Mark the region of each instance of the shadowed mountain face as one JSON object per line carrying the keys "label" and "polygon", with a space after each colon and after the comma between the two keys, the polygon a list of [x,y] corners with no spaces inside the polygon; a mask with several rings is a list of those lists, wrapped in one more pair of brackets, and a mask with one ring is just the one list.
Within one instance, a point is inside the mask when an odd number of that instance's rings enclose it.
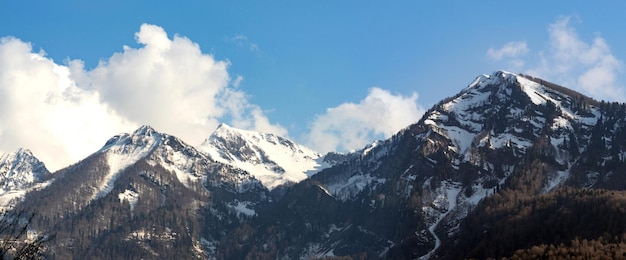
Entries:
{"label": "shadowed mountain face", "polygon": [[[276,259],[339,257],[411,259],[420,258],[496,258],[535,253],[533,247],[548,249],[561,243],[563,251],[580,238],[618,246],[622,241],[622,233],[605,230],[611,228],[624,230],[617,216],[622,207],[612,208],[606,205],[622,205],[622,190],[626,189],[626,108],[624,104],[598,102],[566,88],[528,76],[499,71],[489,75],[479,76],[458,94],[443,100],[425,113],[420,121],[404,129],[389,139],[375,142],[354,153],[320,155],[285,138],[242,130],[222,125],[197,149],[177,138],[144,126],[132,133],[114,136],[102,148],[80,162],[50,175],[40,162],[25,155],[1,156],[0,171],[5,174],[6,192],[14,192],[23,201],[15,207],[36,211],[38,215],[32,226],[35,230],[56,233],[57,238],[49,250],[51,258],[159,258]],[[595,220],[592,213],[586,220],[575,220],[580,210],[602,212],[606,225],[597,225],[598,229],[578,222]],[[568,232],[557,224],[547,226],[536,223],[550,214],[557,214],[576,231]],[[598,209],[590,201],[599,201]]]}

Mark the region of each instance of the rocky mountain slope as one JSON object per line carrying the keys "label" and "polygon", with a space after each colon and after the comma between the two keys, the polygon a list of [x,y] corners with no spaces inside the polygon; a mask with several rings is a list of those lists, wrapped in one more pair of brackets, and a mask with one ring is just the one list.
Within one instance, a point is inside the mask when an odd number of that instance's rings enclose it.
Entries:
{"label": "rocky mountain slope", "polygon": [[270,201],[269,192],[260,182],[246,172],[212,160],[176,137],[161,133],[147,126],[143,126],[130,134],[121,134],[110,139],[103,148],[81,161],[54,174],[54,181],[44,189],[29,193],[20,207],[36,210],[38,216],[32,228],[56,233],[57,237],[51,251],[51,258],[66,259],[74,257],[83,258],[101,257],[106,258],[168,258],[181,257],[186,258],[207,257],[213,253],[216,241],[244,218],[254,216],[256,207]]}
{"label": "rocky mountain slope", "polygon": [[[454,244],[465,244],[462,227],[466,217],[485,199],[504,190],[527,194],[545,194],[566,185],[581,188],[597,187],[622,189],[624,175],[618,166],[623,160],[624,146],[615,140],[623,140],[624,105],[598,102],[568,89],[528,76],[499,71],[491,75],[482,75],[458,94],[442,101],[429,110],[419,122],[404,129],[390,139],[377,143],[358,152],[349,160],[334,167],[324,170],[292,188],[285,198],[251,222],[251,226],[259,226],[246,241],[237,242],[250,245],[243,255],[233,255],[238,257],[279,255],[288,258],[328,257],[337,256],[424,259],[445,257]],[[254,240],[274,241],[269,252],[254,251]]]}
{"label": "rocky mountain slope", "polygon": [[46,168],[43,162],[39,161],[28,149],[18,149],[17,151],[5,154],[0,154],[0,207],[9,207],[15,203],[25,195],[30,190],[43,187],[49,183],[43,181],[50,173]]}
{"label": "rocky mountain slope", "polygon": [[246,171],[251,174],[270,190],[282,185],[286,185],[299,182],[321,170],[330,166],[320,154],[306,147],[297,144],[292,141],[273,134],[265,134],[233,128],[225,124],[221,124],[215,132],[200,145],[198,149],[216,161],[236,167]]}
{"label": "rocky mountain slope", "polygon": [[[41,185],[26,194],[15,208],[38,212],[31,228],[39,231],[57,233],[57,238],[50,250],[50,258],[165,258],[256,259],[361,258],[424,259],[495,258],[536,254],[534,248],[570,250],[582,238],[598,242],[603,250],[626,242],[621,236],[626,225],[619,214],[626,198],[626,104],[599,102],[569,89],[526,75],[497,71],[490,75],[481,75],[455,96],[443,100],[427,111],[419,121],[386,140],[376,141],[353,153],[320,155],[287,139],[273,135],[245,131],[222,125],[200,146],[195,148],[175,137],[144,126],[131,133],[112,137],[102,148],[83,160],[56,173],[42,172],[27,185]],[[585,220],[576,219],[579,210],[602,213],[602,225],[585,225],[597,214],[587,214]],[[575,232],[569,232],[556,224],[546,227],[538,219],[559,223],[551,215],[557,216]],[[0,169],[25,169],[5,163],[25,156],[4,156]]]}

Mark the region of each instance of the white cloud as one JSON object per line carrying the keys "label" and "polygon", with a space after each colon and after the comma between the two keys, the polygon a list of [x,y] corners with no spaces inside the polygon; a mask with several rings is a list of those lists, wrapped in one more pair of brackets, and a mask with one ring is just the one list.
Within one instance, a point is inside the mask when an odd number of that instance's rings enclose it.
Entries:
{"label": "white cloud", "polygon": [[504,58],[513,58],[521,56],[527,54],[529,50],[525,41],[512,41],[497,49],[493,48],[489,48],[487,52],[488,57],[494,60],[500,60]]}
{"label": "white cloud", "polygon": [[55,170],[89,154],[102,145],[112,135],[128,128],[131,124],[99,100],[99,92],[81,89],[75,85],[68,67],[55,64],[52,60],[45,57],[45,53],[33,53],[31,45],[14,38],[1,38],[0,44],[0,150],[8,152],[24,147],[32,150],[35,155],[45,162],[49,169]]}
{"label": "white cloud", "polygon": [[[617,79],[618,75],[622,73],[623,67],[623,62],[617,59],[612,53],[608,45],[600,35],[596,35],[591,43],[587,43],[580,38],[575,29],[570,24],[571,18],[567,17],[562,17],[549,27],[551,50],[537,71],[548,76],[560,78],[575,87],[597,98],[624,101],[624,86],[618,85]],[[573,82],[571,79],[577,79]]]}
{"label": "white cloud", "polygon": [[247,49],[252,52],[258,54],[256,55],[264,56],[264,52],[261,50],[257,44],[249,40],[248,37],[242,34],[236,34],[235,36],[229,37],[224,37],[224,40],[231,43],[240,48]]}
{"label": "white cloud", "polygon": [[367,97],[358,103],[345,103],[333,108],[329,108],[324,115],[318,115],[312,123],[307,144],[321,152],[338,151],[347,151],[361,148],[376,138],[382,137],[388,138],[403,128],[418,121],[425,110],[416,103],[418,96],[416,92],[409,96],[395,95],[385,90],[378,88],[371,88]]}
{"label": "white cloud", "polygon": [[[539,61],[526,66],[522,63],[514,69],[523,70],[529,74],[575,89],[595,98],[613,101],[626,101],[624,86],[619,80],[623,73],[623,62],[612,53],[604,38],[597,33],[591,42],[587,42],[579,36],[576,30],[571,24],[573,20],[580,21],[569,17],[561,17],[548,27],[549,41],[549,48],[538,52]],[[513,57],[512,61],[519,61]]]}
{"label": "white cloud", "polygon": [[276,134],[280,136],[287,136],[287,130],[278,124],[271,124],[268,119],[264,114],[262,109],[257,105],[249,103],[244,92],[233,89],[226,89],[223,94],[219,104],[230,112],[229,114],[232,126],[242,129],[247,129],[259,132]]}
{"label": "white cloud", "polygon": [[216,104],[222,91],[228,88],[229,76],[227,69],[229,65],[227,61],[216,61],[212,56],[202,53],[199,46],[187,38],[176,36],[170,40],[164,30],[158,26],[144,24],[136,35],[137,42],[145,46],[135,49],[125,46],[123,53],[117,53],[88,73],[90,83],[83,88],[92,88],[101,93],[101,99],[125,117],[134,122],[151,125],[160,131],[174,134],[193,144],[199,143],[218,125],[218,119],[228,112]]}
{"label": "white cloud", "polygon": [[213,56],[202,53],[199,46],[187,38],[176,35],[171,40],[163,28],[145,23],[135,35],[140,48],[124,47],[122,52],[114,54],[92,70],[85,70],[82,60],[69,60],[66,65],[60,65],[45,57],[45,53],[34,53],[30,44],[14,38],[3,38],[0,42],[0,151],[9,152],[21,147],[29,148],[53,170],[77,161],[100,148],[109,137],[120,132],[129,132],[139,125],[148,124],[161,131],[175,135],[192,144],[198,144],[212,132],[222,119],[232,118],[235,125],[249,129],[286,135],[287,131],[279,125],[271,124],[261,108],[249,102],[244,92],[236,89],[242,78],[238,76],[232,83],[228,72],[229,62],[215,60]]}

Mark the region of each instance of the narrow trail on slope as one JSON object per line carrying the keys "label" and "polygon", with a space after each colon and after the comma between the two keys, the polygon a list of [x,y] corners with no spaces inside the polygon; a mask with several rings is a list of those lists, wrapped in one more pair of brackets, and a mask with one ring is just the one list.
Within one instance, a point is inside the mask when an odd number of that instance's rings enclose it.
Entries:
{"label": "narrow trail on slope", "polygon": [[435,230],[439,223],[447,214],[447,211],[442,217],[438,219],[435,223],[428,228],[429,232],[432,234],[435,239],[435,245],[433,249],[426,254],[418,258],[421,260],[425,260],[429,259],[435,254],[436,250],[440,247],[441,243],[441,241],[437,234],[436,234]]}
{"label": "narrow trail on slope", "polygon": [[457,197],[460,191],[460,185],[452,182],[445,182],[444,187],[448,187],[445,190],[448,210],[444,213],[440,215],[437,219],[428,229],[435,239],[435,245],[431,251],[420,257],[417,259],[423,260],[430,259],[435,253],[441,244],[441,240],[436,233],[436,229],[440,222],[451,212],[458,206],[459,202]]}

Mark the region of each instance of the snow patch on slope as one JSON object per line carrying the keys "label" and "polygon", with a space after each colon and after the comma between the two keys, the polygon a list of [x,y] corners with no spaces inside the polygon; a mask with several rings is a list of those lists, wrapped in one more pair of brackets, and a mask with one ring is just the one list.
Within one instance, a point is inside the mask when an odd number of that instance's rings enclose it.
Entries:
{"label": "snow patch on slope", "polygon": [[382,178],[378,178],[374,177],[369,174],[358,174],[350,177],[344,182],[340,182],[328,185],[326,189],[329,192],[335,197],[342,200],[346,200],[355,196],[362,192],[366,187],[375,185],[379,183],[385,183],[386,179]]}
{"label": "snow patch on slope", "polygon": [[106,154],[106,158],[109,170],[100,183],[96,188],[96,192],[92,199],[100,198],[111,192],[114,186],[115,181],[121,172],[149,154],[161,141],[162,135],[151,128],[147,126],[142,126],[131,135],[125,134],[116,136],[110,140],[101,151]]}
{"label": "snow patch on slope", "polygon": [[270,190],[284,184],[299,182],[331,165],[323,162],[323,157],[316,152],[306,147],[297,144],[287,139],[271,134],[266,134],[232,128],[226,124],[222,124],[198,149],[216,161],[230,165],[248,172],[256,178]]}
{"label": "snow patch on slope", "polygon": [[202,178],[195,171],[194,167],[199,159],[197,152],[191,147],[184,147],[181,149],[175,149],[169,144],[175,142],[183,146],[182,141],[174,137],[169,136],[163,139],[163,145],[161,145],[147,161],[148,163],[156,165],[157,164],[161,166],[165,169],[175,174],[178,180],[186,187],[190,187],[191,183],[196,182]]}
{"label": "snow patch on slope", "polygon": [[130,205],[131,211],[132,212],[138,200],[139,196],[140,195],[136,192],[131,190],[125,190],[125,191],[117,195],[121,203],[123,201],[128,201]]}
{"label": "snow patch on slope", "polygon": [[250,202],[244,201],[239,201],[235,200],[235,201],[228,204],[228,207],[234,210],[237,215],[238,218],[247,217],[252,217],[257,215],[255,214],[257,214],[255,210],[251,208],[252,204]]}

